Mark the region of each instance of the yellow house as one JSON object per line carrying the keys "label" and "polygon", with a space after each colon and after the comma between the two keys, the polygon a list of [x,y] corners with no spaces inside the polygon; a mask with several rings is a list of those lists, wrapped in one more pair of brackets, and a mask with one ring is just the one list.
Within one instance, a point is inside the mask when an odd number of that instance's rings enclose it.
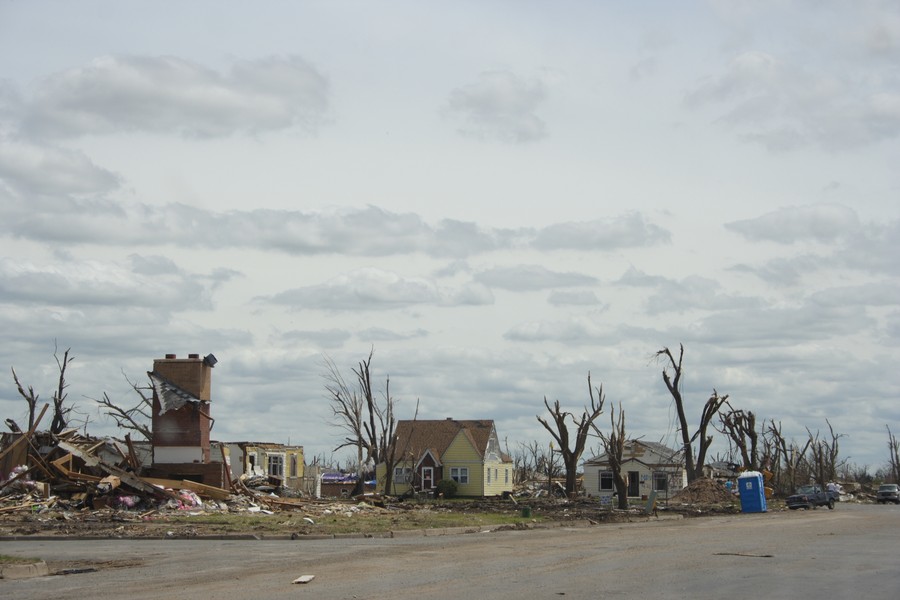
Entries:
{"label": "yellow house", "polygon": [[252,442],[225,443],[223,453],[227,456],[226,460],[233,480],[239,479],[242,474],[265,476],[280,481],[283,487],[295,490],[301,490],[304,474],[304,451],[303,446],[293,446],[274,443]]}
{"label": "yellow house", "polygon": [[399,460],[394,468],[391,490],[384,490],[386,464],[378,464],[376,470],[377,485],[380,492],[395,495],[407,493],[411,488],[418,492],[432,492],[441,479],[451,479],[457,482],[459,496],[496,496],[513,490],[513,460],[501,451],[498,437],[493,420],[457,420],[450,418],[443,420],[424,420],[398,421],[395,440]]}

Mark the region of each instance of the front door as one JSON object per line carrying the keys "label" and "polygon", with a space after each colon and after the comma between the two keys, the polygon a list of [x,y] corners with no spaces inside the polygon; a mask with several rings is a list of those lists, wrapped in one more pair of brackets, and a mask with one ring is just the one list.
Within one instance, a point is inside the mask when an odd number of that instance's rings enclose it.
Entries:
{"label": "front door", "polygon": [[433,467],[422,467],[421,480],[422,478],[422,490],[429,490],[434,487],[433,476]]}
{"label": "front door", "polygon": [[639,472],[633,471],[628,471],[628,491],[627,493],[628,497],[640,497],[640,476]]}

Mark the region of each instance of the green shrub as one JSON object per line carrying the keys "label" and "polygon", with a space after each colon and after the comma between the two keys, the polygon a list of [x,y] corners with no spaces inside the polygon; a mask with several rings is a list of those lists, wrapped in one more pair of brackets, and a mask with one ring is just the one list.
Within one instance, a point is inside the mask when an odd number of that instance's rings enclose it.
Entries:
{"label": "green shrub", "polygon": [[452,498],[456,496],[458,490],[458,486],[457,482],[451,479],[443,479],[438,482],[435,490],[436,496],[442,496],[445,498]]}

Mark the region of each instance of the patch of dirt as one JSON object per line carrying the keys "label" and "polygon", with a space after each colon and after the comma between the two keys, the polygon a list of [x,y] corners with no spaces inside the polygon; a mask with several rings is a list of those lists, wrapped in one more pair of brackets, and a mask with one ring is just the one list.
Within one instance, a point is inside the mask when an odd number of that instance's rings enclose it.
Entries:
{"label": "patch of dirt", "polygon": [[738,498],[733,494],[720,483],[715,480],[707,478],[703,478],[694,481],[685,488],[677,493],[670,499],[670,503],[683,504],[716,504],[736,502]]}

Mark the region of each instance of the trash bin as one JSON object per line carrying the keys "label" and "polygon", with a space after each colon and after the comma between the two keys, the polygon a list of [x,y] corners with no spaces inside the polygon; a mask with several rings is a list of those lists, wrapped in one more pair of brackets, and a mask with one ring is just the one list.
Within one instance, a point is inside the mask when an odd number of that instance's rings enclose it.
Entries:
{"label": "trash bin", "polygon": [[531,507],[527,506],[522,508],[521,512],[521,516],[524,518],[531,518],[532,514],[532,512]]}
{"label": "trash bin", "polygon": [[762,473],[754,471],[747,471],[738,476],[738,486],[742,512],[746,513],[767,512],[767,507]]}

